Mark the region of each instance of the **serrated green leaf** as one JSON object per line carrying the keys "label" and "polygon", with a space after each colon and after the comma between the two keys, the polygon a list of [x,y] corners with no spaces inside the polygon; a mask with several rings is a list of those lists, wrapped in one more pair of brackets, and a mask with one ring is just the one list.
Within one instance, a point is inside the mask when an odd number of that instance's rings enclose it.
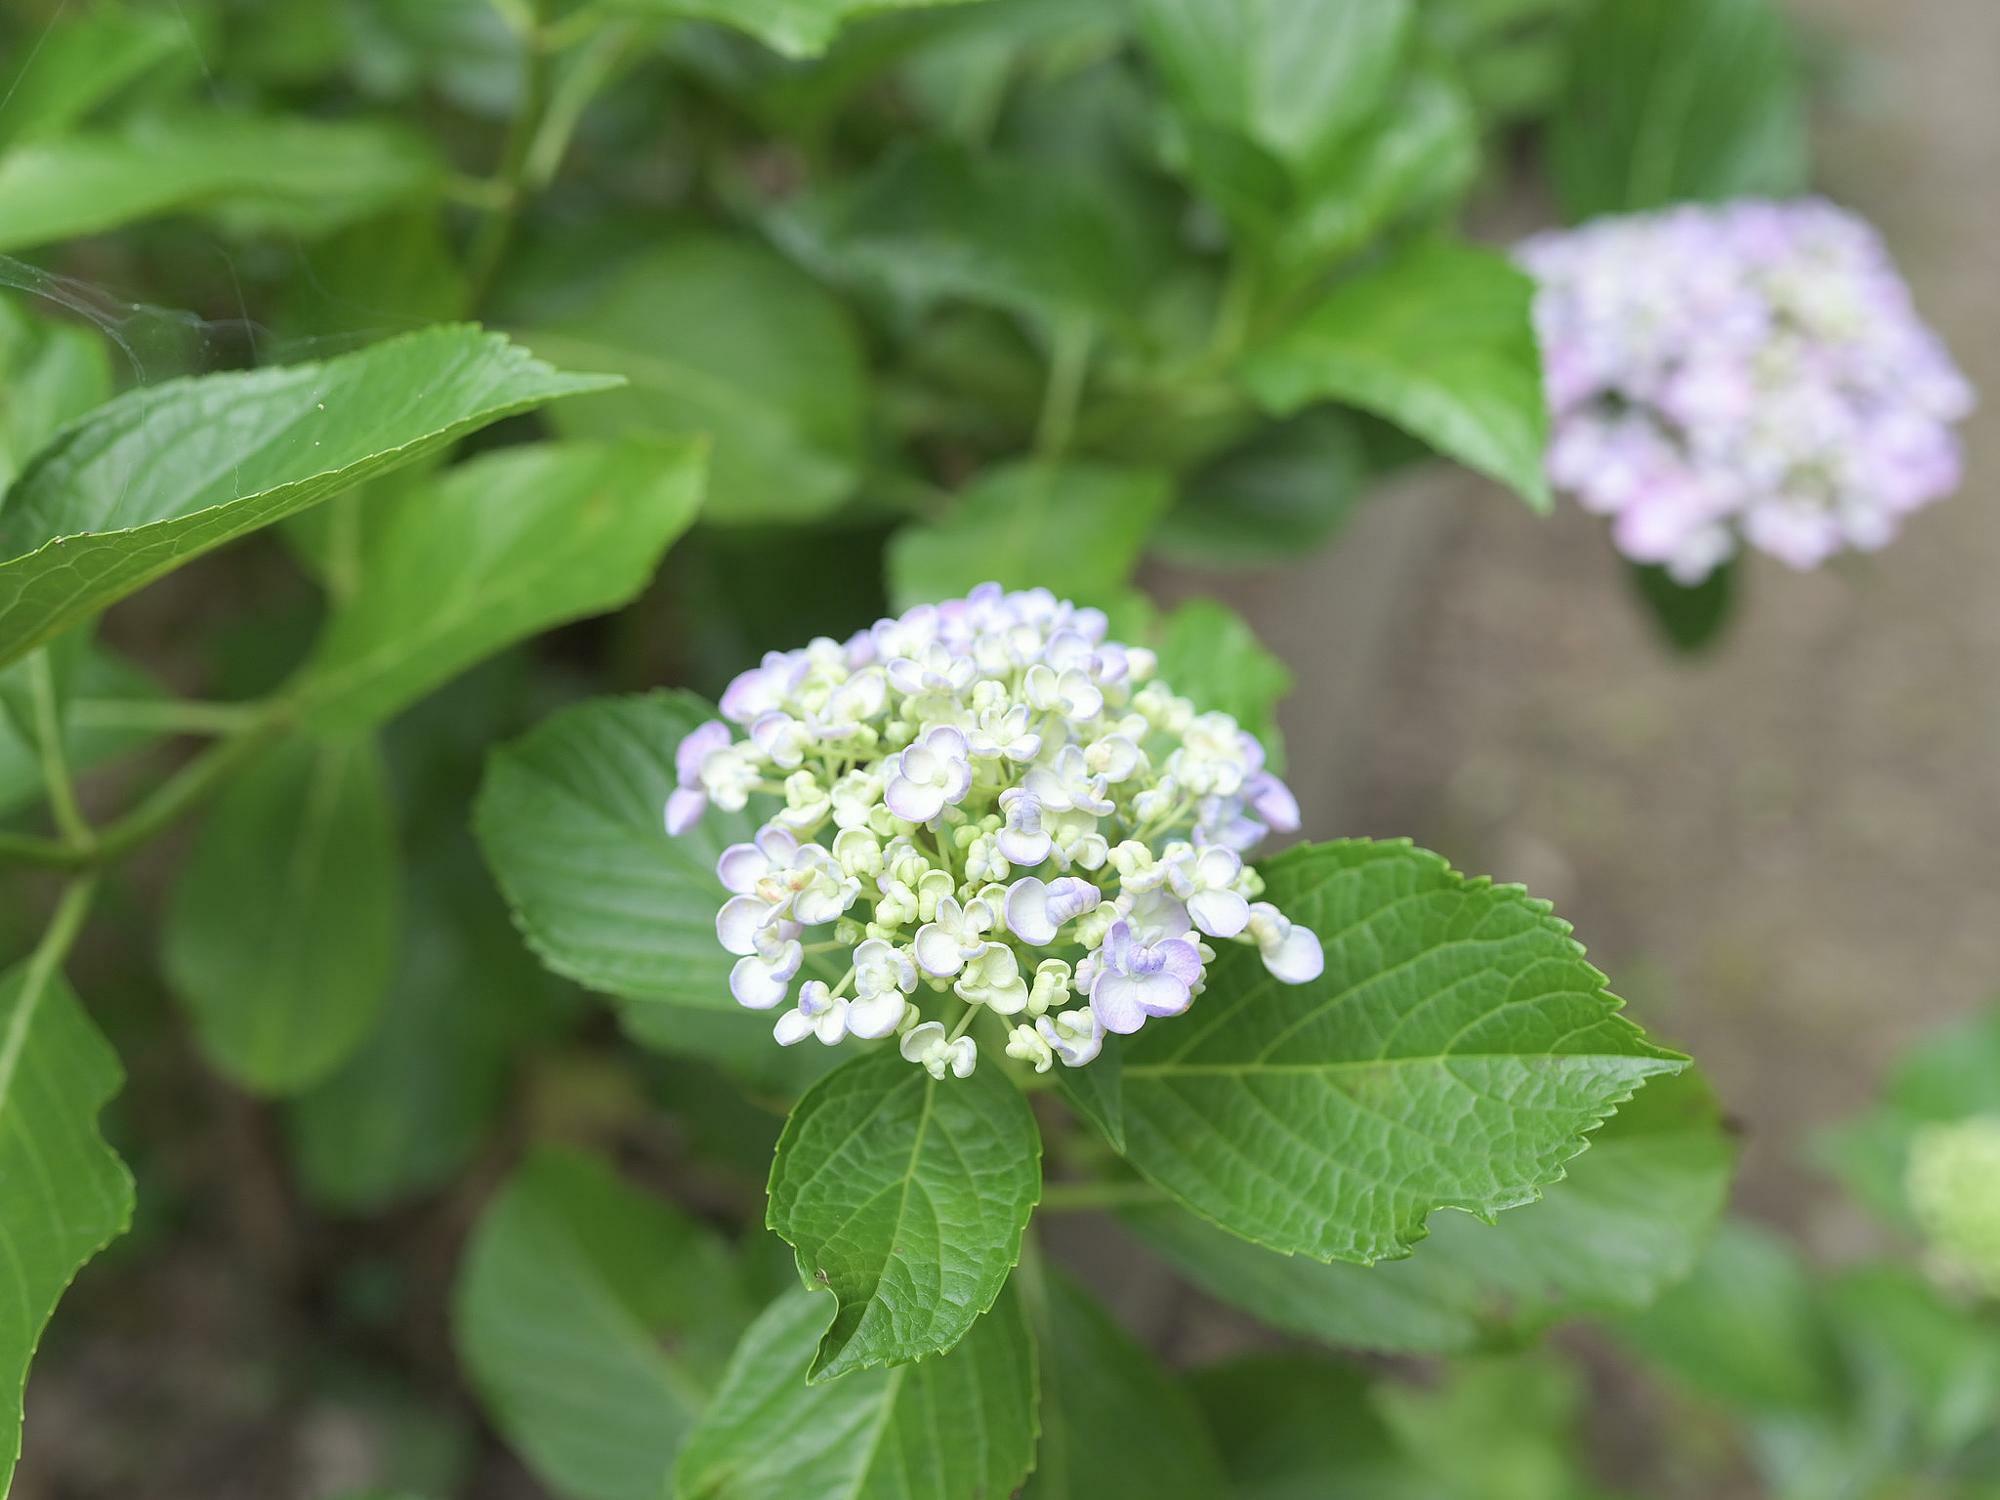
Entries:
{"label": "serrated green leaf", "polygon": [[287,740],[240,775],[213,806],[174,894],[164,933],[164,963],[169,982],[192,1013],[198,1041],[211,1063],[248,1089],[267,1094],[295,1094],[330,1074],[367,1036],[387,992],[397,942],[398,876],[395,832],[380,753],[367,738]]}
{"label": "serrated green leaf", "polygon": [[1683,200],[1720,201],[1748,195],[1791,196],[1806,188],[1809,160],[1803,92],[1792,42],[1781,12],[1765,0],[1597,0],[1573,32],[1566,88],[1551,125],[1550,162],[1557,190],[1572,219],[1657,208]]}
{"label": "serrated green leaf", "polygon": [[1278,1256],[1172,1208],[1132,1209],[1126,1217],[1144,1240],[1206,1290],[1279,1328],[1340,1345],[1396,1352],[1460,1353],[1526,1339],[1554,1321],[1583,1314],[1637,1311],[1690,1274],[1724,1207],[1734,1155],[1708,1087],[1696,1074],[1652,1080],[1599,1131],[1540,1202],[1503,1213],[1492,1226],[1456,1212],[1437,1215],[1412,1257],[1365,1267]]}
{"label": "serrated green leaf", "polygon": [[582,305],[522,337],[560,362],[618,372],[631,382],[627,388],[558,409],[555,423],[565,435],[608,440],[631,433],[706,434],[714,442],[705,520],[725,524],[797,520],[824,514],[853,496],[861,478],[869,381],[859,331],[845,306],[810,278],[761,246],[717,236],[690,234],[647,252],[586,293]]}
{"label": "serrated green leaf", "polygon": [[0,505],[0,595],[0,665],[22,654],[201,553],[303,509],[353,484],[453,442],[472,430],[557,397],[606,388],[615,378],[560,373],[494,334],[462,326],[438,326],[326,362],[172,381],[126,393],[69,428],[39,453]]}
{"label": "serrated green leaf", "polygon": [[1361,497],[1366,474],[1365,452],[1351,416],[1321,407],[1265,428],[1187,477],[1151,539],[1156,551],[1197,566],[1266,566],[1295,561],[1335,536]]}
{"label": "serrated green leaf", "polygon": [[398,497],[394,512],[374,526],[362,558],[359,587],[337,605],[292,690],[307,721],[320,729],[353,729],[381,721],[480,659],[559,623],[621,607],[645,588],[668,545],[690,525],[700,502],[702,452],[699,443],[628,439],[622,442],[525,445],[484,455]]}
{"label": "serrated green leaf", "polygon": [[1047,587],[1060,597],[1098,603],[1109,601],[1129,579],[1152,523],[1168,505],[1170,490],[1164,474],[1089,464],[1049,464],[1025,461],[984,473],[960,494],[943,520],[905,526],[891,538],[886,563],[893,607],[963,595],[980,582],[996,581],[1010,588]]}
{"label": "serrated green leaf", "polygon": [[1274,753],[1277,748],[1276,704],[1292,689],[1292,672],[1258,640],[1251,628],[1234,611],[1214,600],[1198,599],[1185,602],[1163,621],[1157,640],[1160,678],[1202,710],[1227,712]]}
{"label": "serrated green leaf", "polygon": [[727,895],[714,873],[715,859],[729,843],[748,841],[756,825],[749,816],[710,809],[694,831],[669,838],[663,825],[665,801],[676,784],[673,753],[687,733],[716,715],[692,694],[663,694],[598,700],[563,711],[493,755],[476,807],[475,825],[488,862],[525,938],[549,968],[596,991],[632,1000],[738,1010],[727,984],[733,960],[716,942],[715,915]]}
{"label": "serrated green leaf", "polygon": [[1288,415],[1319,401],[1337,401],[1360,407],[1402,427],[1440,452],[1511,487],[1538,511],[1552,506],[1542,464],[1548,427],[1538,350],[1530,319],[1533,283],[1501,255],[1470,245],[1426,241],[1339,285],[1288,329],[1251,354],[1242,372],[1256,398],[1277,415]]}
{"label": "serrated green leaf", "polygon": [[638,1192],[597,1161],[571,1152],[546,1149],[535,1152],[487,1207],[468,1247],[454,1295],[453,1330],[459,1356],[497,1426],[540,1478],[563,1500],[663,1500],[677,1455],[748,1312],[725,1247],[712,1233],[657,1198]]}
{"label": "serrated green leaf", "polygon": [[1321,937],[1326,972],[1308,985],[1282,985],[1267,975],[1253,950],[1230,944],[1213,965],[1201,1003],[1182,1020],[1151,1025],[1121,1047],[1127,1159],[1161,1187],[1236,1234],[1280,1251],[1366,1263],[1408,1254],[1433,1210],[1447,1206],[1486,1216],[1535,1200],[1594,1129],[1649,1076],[1680,1070],[1686,1059],[1653,1045],[1628,1021],[1564,923],[1521,890],[1459,875],[1437,856],[1402,843],[1340,842],[1296,848],[1263,867],[1268,900]]}
{"label": "serrated green leaf", "polygon": [[1028,1312],[1038,1354],[1041,1432],[1035,1467],[1021,1500],[1091,1500],[1127,1494],[1154,1500],[1213,1500],[1227,1491],[1220,1464],[1202,1418],[1186,1391],[1172,1383],[1154,1360],[1087,1294],[1065,1276],[1033,1274],[1025,1266],[1016,1285]]}
{"label": "serrated green leaf", "polygon": [[169,11],[111,3],[94,5],[76,12],[60,9],[31,46],[19,50],[13,67],[0,70],[0,146],[61,134],[180,50],[193,62],[195,44],[185,18]]}
{"label": "serrated green leaf", "polygon": [[801,1277],[809,1287],[831,1291],[838,1308],[811,1364],[810,1379],[817,1383],[873,1367],[906,1363],[951,1349],[994,1302],[1020,1255],[1022,1234],[1040,1193],[1040,1137],[1025,1100],[999,1068],[940,1081],[887,1048],[843,1066],[813,1087],[795,1107],[779,1142],[770,1180],[767,1225],[794,1247]]}
{"label": "serrated green leaf", "polygon": [[1397,77],[1413,31],[1416,8],[1409,0],[1146,0],[1140,10],[1143,36],[1178,110],[1191,119],[1235,132],[1295,169],[1308,169],[1383,104]]}
{"label": "serrated green leaf", "polygon": [[1060,1068],[1055,1073],[1058,1088],[1070,1106],[1097,1127],[1114,1149],[1122,1153],[1126,1145],[1120,1052],[1115,1046],[1105,1049],[1093,1063],[1080,1069]]}
{"label": "serrated green leaf", "polygon": [[103,340],[82,327],[32,317],[11,298],[0,298],[0,497],[4,494],[33,454],[63,426],[107,399],[111,393],[111,371]]}
{"label": "serrated green leaf", "polygon": [[438,187],[444,167],[426,138],[396,125],[358,121],[329,122],[290,117],[260,118],[210,113],[135,123],[116,133],[77,135],[19,145],[0,155],[0,252],[10,252],[100,232],[164,214],[205,210],[245,232],[277,228],[305,234],[321,232]]}
{"label": "serrated green leaf", "polygon": [[60,1297],[82,1265],[129,1227],[134,1202],[131,1175],[99,1133],[97,1114],[124,1081],[119,1062],[61,974],[31,960],[0,976],[0,1245],[0,1379],[0,1493],[5,1493],[20,1452],[23,1390],[36,1346]]}
{"label": "serrated green leaf", "polygon": [[953,1350],[912,1365],[859,1371],[837,1381],[808,1384],[807,1371],[826,1324],[827,1303],[815,1295],[792,1289],[771,1305],[747,1331],[717,1391],[679,1457],[674,1492],[682,1500],[942,1500],[1014,1495],[1033,1463],[1037,1431],[1035,1349],[1016,1297],[1005,1294]]}
{"label": "serrated green leaf", "polygon": [[1620,1341],[1693,1388],[1732,1405],[1754,1411],[1787,1412],[1826,1410],[1839,1394],[1839,1373],[1832,1341],[1805,1267],[1780,1239],[1743,1221],[1725,1221],[1691,1276],[1642,1313],[1612,1325]]}
{"label": "serrated green leaf", "polygon": [[2000,1010],[1990,1010],[1925,1038],[1897,1063],[1875,1108],[1825,1134],[1815,1153],[1821,1163],[1840,1178],[1850,1191],[1893,1226],[1914,1228],[1906,1186],[1912,1140],[1925,1128],[1983,1115],[2000,1115]]}
{"label": "serrated green leaf", "polygon": [[684,17],[718,22],[749,34],[776,51],[795,58],[815,57],[826,51],[844,25],[872,14],[966,4],[971,0],[610,0],[610,9],[631,15]]}
{"label": "serrated green leaf", "polygon": [[1135,319],[1139,250],[1099,192],[1051,165],[935,144],[897,151],[831,206],[830,251],[844,267],[882,281],[913,301],[953,297],[998,307],[1050,324],[1082,322],[1120,329]]}

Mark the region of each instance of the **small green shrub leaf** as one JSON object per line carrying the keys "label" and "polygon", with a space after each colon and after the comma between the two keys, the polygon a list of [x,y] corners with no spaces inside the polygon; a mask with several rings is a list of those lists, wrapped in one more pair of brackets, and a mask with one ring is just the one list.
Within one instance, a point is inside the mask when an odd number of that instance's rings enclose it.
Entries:
{"label": "small green shrub leaf", "polygon": [[374,742],[358,737],[289,740],[268,753],[230,784],[211,810],[171,902],[164,935],[164,960],[169,981],[191,1012],[201,1048],[213,1064],[248,1089],[265,1094],[297,1093],[334,1070],[367,1036],[387,992],[397,944],[398,856],[384,768]]}
{"label": "small green shrub leaf", "polygon": [[178,380],[134,390],[100,407],[39,452],[0,505],[0,581],[0,665],[13,659],[203,552],[302,510],[355,483],[442,447],[479,427],[560,396],[606,388],[616,377],[562,374],[496,335],[443,324],[330,361]]}
{"label": "small green shrub leaf", "polygon": [[808,1091],[793,1111],[779,1142],[769,1184],[768,1225],[793,1246],[804,1283],[833,1293],[838,1310],[813,1359],[809,1377],[817,1383],[874,1366],[903,1364],[951,1349],[993,1303],[1020,1255],[1022,1234],[1040,1193],[1040,1137],[1026,1101],[998,1067],[980,1068],[967,1078],[938,1080],[888,1047],[839,1068]]}
{"label": "small green shrub leaf", "polygon": [[506,449],[472,460],[396,497],[395,511],[370,529],[357,590],[336,607],[294,692],[319,728],[354,728],[378,722],[504,646],[568,620],[621,607],[644,589],[667,546],[689,526],[700,502],[701,446],[630,439],[616,444],[540,444]]}
{"label": "small green shrub leaf", "polygon": [[1501,255],[1475,246],[1429,241],[1337,286],[1295,324],[1253,353],[1243,371],[1251,390],[1268,409],[1283,416],[1324,400],[1348,403],[1390,420],[1446,455],[1510,486],[1538,511],[1552,505],[1542,465],[1548,425],[1536,342],[1530,320],[1533,283]]}
{"label": "small green shrub leaf", "polygon": [[807,1372],[826,1325],[827,1302],[809,1293],[793,1289],[774,1302],[746,1332],[712,1401],[680,1453],[674,1492],[684,1500],[912,1500],[916,1496],[1003,1498],[1016,1493],[1034,1461],[1036,1438],[1036,1375],[1034,1343],[1015,1295],[1006,1293],[953,1350],[912,1365],[859,1371],[835,1382],[808,1383]]}
{"label": "small green shrub leaf", "polygon": [[1650,1075],[1679,1071],[1686,1060],[1652,1044],[1627,1020],[1563,922],[1521,890],[1459,875],[1437,856],[1399,842],[1348,841],[1296,848],[1263,867],[1270,901],[1323,940],[1326,971],[1308,985],[1282,985],[1266,974],[1253,950],[1230,945],[1211,968],[1206,994],[1183,1021],[1149,1026],[1120,1049],[1127,1160],[1202,1215],[1246,1238],[1284,1252],[1367,1263],[1408,1254],[1433,1210],[1447,1206],[1483,1216],[1536,1200],[1599,1124]]}

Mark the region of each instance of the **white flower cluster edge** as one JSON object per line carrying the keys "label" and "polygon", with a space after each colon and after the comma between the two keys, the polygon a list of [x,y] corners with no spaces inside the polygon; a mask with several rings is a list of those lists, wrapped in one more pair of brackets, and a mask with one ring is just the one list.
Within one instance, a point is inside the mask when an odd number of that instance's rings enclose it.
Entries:
{"label": "white flower cluster edge", "polygon": [[[985,1010],[1008,1023],[1007,1053],[1043,1072],[1096,1059],[1106,1036],[1185,1012],[1202,991],[1215,940],[1253,944],[1274,977],[1296,985],[1319,977],[1325,959],[1317,936],[1262,900],[1262,880],[1242,859],[1268,832],[1298,829],[1297,801],[1265,764],[1264,748],[1227,713],[1202,711],[1157,678],[1154,652],[1106,640],[1107,617],[1040,589],[1010,592],[988,583],[949,603],[919,606],[852,636],[770,655],[727,687],[718,719],[693,730],[676,749],[677,786],[664,809],[668,834],[687,833],[710,805],[739,812],[757,792],[784,799],[751,841],[726,848],[716,870],[729,895],[716,916],[719,942],[737,958],[729,983],[736,1000],[755,1011],[780,1007],[810,954],[847,951],[851,961],[836,983],[807,979],[773,1029],[779,1044],[899,1037],[901,1054],[939,1078],[969,1076],[978,1060],[971,1024]],[[961,1000],[955,1015],[925,1015],[919,991]]]}

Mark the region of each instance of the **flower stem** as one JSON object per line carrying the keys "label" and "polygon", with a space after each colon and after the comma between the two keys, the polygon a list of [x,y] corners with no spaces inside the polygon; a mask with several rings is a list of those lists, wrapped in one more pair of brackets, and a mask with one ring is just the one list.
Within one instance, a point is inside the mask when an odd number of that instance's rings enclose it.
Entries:
{"label": "flower stem", "polygon": [[229,703],[166,699],[156,701],[142,700],[80,698],[72,702],[69,711],[71,722],[96,729],[146,731],[225,737],[255,727],[267,709],[258,702]]}
{"label": "flower stem", "polygon": [[490,296],[502,262],[513,238],[518,218],[530,190],[529,163],[550,102],[553,79],[553,57],[541,27],[540,6],[530,4],[518,25],[523,53],[523,96],[509,129],[496,179],[502,194],[482,222],[467,253],[465,311],[468,316],[477,312]]}
{"label": "flower stem", "polygon": [[29,656],[27,666],[41,769],[52,814],[65,844],[80,850],[88,850],[94,842],[94,834],[77,801],[67,759],[48,648]]}

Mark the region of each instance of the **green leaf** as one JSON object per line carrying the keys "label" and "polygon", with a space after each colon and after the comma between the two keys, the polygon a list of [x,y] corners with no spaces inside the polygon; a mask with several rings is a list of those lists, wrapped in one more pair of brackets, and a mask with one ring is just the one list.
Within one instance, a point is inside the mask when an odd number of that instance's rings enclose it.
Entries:
{"label": "green leaf", "polygon": [[105,2],[76,12],[60,9],[31,45],[19,49],[14,67],[0,70],[0,146],[61,134],[180,50],[193,62],[196,43],[185,18],[173,12]]}
{"label": "green leaf", "polygon": [[1444,1500],[1427,1478],[1410,1466],[1371,1400],[1371,1380],[1357,1367],[1305,1354],[1255,1355],[1192,1372],[1190,1386],[1224,1461],[1231,1500]]}
{"label": "green leaf", "polygon": [[1144,1240],[1210,1293],[1243,1308],[1275,1327],[1341,1345],[1396,1352],[1457,1353],[1521,1341],[1557,1320],[1584,1314],[1638,1311],[1690,1274],[1724,1207],[1734,1155],[1707,1085],[1693,1072],[1650,1082],[1608,1122],[1538,1203],[1504,1213],[1490,1226],[1466,1214],[1442,1214],[1411,1258],[1364,1267],[1277,1256],[1173,1208],[1132,1210],[1126,1217]]}
{"label": "green leaf", "polygon": [[643,591],[668,545],[690,525],[700,501],[701,446],[630,439],[618,444],[538,444],[501,450],[448,470],[437,480],[398,497],[397,509],[369,535],[358,589],[336,608],[294,690],[308,721],[322,728],[355,728],[381,721],[487,655],[565,621],[618,608]]}
{"label": "green leaf", "polygon": [[663,822],[666,799],[676,784],[673,754],[684,735],[715,715],[712,708],[689,694],[656,694],[592,701],[559,713],[493,756],[475,808],[475,825],[488,863],[528,944],[551,970],[599,992],[637,1001],[665,1001],[737,1012],[727,981],[734,960],[716,942],[714,917],[727,895],[714,873],[716,858],[729,843],[748,841],[756,825],[749,816],[710,809],[696,828],[680,838],[666,835]]}
{"label": "green leaf", "polygon": [[969,1078],[937,1080],[889,1048],[844,1065],[812,1088],[796,1106],[778,1145],[769,1185],[768,1226],[793,1246],[804,1283],[832,1292],[839,1309],[821,1341],[808,1377],[816,1383],[875,1366],[902,1364],[952,1348],[992,1304],[1020,1256],[1022,1234],[1040,1194],[1040,1138],[1026,1101],[998,1067],[979,1068]]}
{"label": "green leaf", "polygon": [[727,1250],[713,1234],[658,1198],[638,1192],[597,1161],[574,1153],[543,1148],[530,1156],[484,1212],[468,1247],[454,1295],[453,1330],[459,1357],[497,1426],[543,1482],[563,1500],[663,1500],[681,1447],[748,1313]]}
{"label": "green leaf", "polygon": [[1096,1302],[1064,1275],[1031,1275],[1025,1266],[1019,1283],[1039,1352],[1041,1435],[1034,1472],[1022,1494],[1023,1500],[1091,1500],[1120,1495],[1146,1496],[1148,1500],[1213,1500],[1227,1492],[1219,1461],[1194,1402]]}
{"label": "green leaf", "polygon": [[957,497],[944,519],[905,526],[891,539],[886,563],[893,606],[901,610],[912,603],[961,596],[983,581],[997,581],[1010,588],[1045,586],[1063,598],[1102,603],[1112,598],[1130,578],[1151,525],[1169,503],[1169,486],[1163,474],[1079,463],[1053,464],[1023,461],[984,473]]}
{"label": "green leaf", "polygon": [[129,1227],[134,1203],[131,1175],[99,1134],[97,1114],[123,1082],[119,1062],[64,979],[51,965],[30,960],[0,976],[0,1185],[0,1245],[0,1385],[0,1494],[5,1492],[20,1451],[23,1392],[33,1354],[57,1302],[82,1265]]}
{"label": "green leaf", "polygon": [[1621,1342],[1692,1387],[1735,1407],[1779,1412],[1824,1408],[1837,1394],[1837,1360],[1807,1272],[1782,1240],[1745,1222],[1724,1223],[1691,1276],[1642,1313],[1613,1325]]}
{"label": "green leaf", "polygon": [[1789,30],[1777,7],[1764,0],[1596,0],[1574,32],[1566,88],[1552,123],[1549,155],[1554,184],[1571,219],[1650,209],[1685,200],[1719,201],[1750,195],[1791,196],[1805,190],[1809,168],[1803,91]]}
{"label": "green leaf", "polygon": [[1126,1148],[1125,1124],[1120,1053],[1115,1046],[1104,1050],[1091,1065],[1080,1069],[1060,1068],[1055,1073],[1058,1088],[1069,1105],[1098,1128],[1115,1150],[1122,1153]]}
{"label": "green leaf", "polygon": [[1188,600],[1165,619],[1158,639],[1159,675],[1178,694],[1192,700],[1202,711],[1226,711],[1273,752],[1277,743],[1276,706],[1292,687],[1292,672],[1260,642],[1249,626],[1233,610],[1211,599]]}
{"label": "green leaf", "polygon": [[706,520],[723,523],[802,520],[834,509],[856,492],[863,462],[869,382],[858,328],[844,306],[809,277],[760,246],[715,236],[687,234],[644,254],[589,291],[580,307],[522,336],[553,359],[625,375],[627,388],[560,408],[555,423],[565,435],[604,439],[632,433],[708,434],[713,442]]}
{"label": "green leaf", "polygon": [[736,1007],[726,1010],[640,1001],[620,1007],[621,1029],[636,1043],[651,1050],[717,1065],[746,1089],[782,1101],[792,1101],[848,1059],[837,1049],[817,1045],[784,1047],[774,1044],[771,1015]]}
{"label": "green leaf", "polygon": [[82,327],[30,317],[13,299],[0,298],[0,496],[4,494],[32,455],[62,427],[110,397],[112,374],[103,341]]}
{"label": "green leaf", "polygon": [[603,389],[616,378],[561,373],[493,334],[462,326],[438,326],[326,362],[178,380],[134,390],[99,408],[40,452],[0,505],[0,595],[0,665],[206,551],[306,508],[355,483],[449,444],[471,431],[559,396]]}
{"label": "green leaf", "polygon": [[496,896],[478,878],[475,855],[466,850],[463,870],[454,864],[410,882],[395,970],[374,1029],[337,1069],[290,1104],[285,1122],[301,1184],[318,1203],[346,1213],[371,1213],[444,1184],[471,1159],[503,1110],[516,1045],[549,1029],[552,981],[522,948]]}
{"label": "green leaf", "polygon": [[1140,9],[1144,39],[1177,108],[1189,119],[1237,133],[1295,169],[1309,168],[1383,105],[1397,78],[1412,34],[1416,6],[1408,0],[1145,0]]}
{"label": "green leaf", "polygon": [[1254,950],[1230,944],[1213,965],[1202,1003],[1184,1019],[1150,1026],[1121,1046],[1127,1159],[1154,1182],[1232,1232],[1279,1251],[1366,1263],[1408,1254],[1434,1208],[1452,1207],[1483,1216],[1536,1200],[1597,1126],[1649,1076],[1680,1070],[1686,1060],[1652,1044],[1626,1019],[1562,921],[1520,889],[1462,877],[1437,856],[1400,842],[1346,841],[1294,849],[1263,867],[1268,899],[1324,942],[1325,974],[1307,985],[1283,985],[1266,975]]}
{"label": "green leaf", "polygon": [[1458,1361],[1432,1386],[1379,1383],[1371,1399],[1412,1467],[1423,1475],[1438,1500],[1583,1500],[1590,1491],[1578,1469],[1576,1455],[1582,1392],[1577,1371],[1546,1356]]}
{"label": "green leaf", "polygon": [[1320,401],[1341,401],[1374,413],[1412,433],[1441,452],[1508,485],[1540,512],[1552,505],[1542,464],[1548,426],[1537,347],[1530,319],[1533,283],[1502,256],[1473,246],[1430,241],[1340,285],[1287,330],[1250,356],[1243,374],[1256,397],[1275,414],[1287,415]]}
{"label": "green leaf", "polygon": [[1895,1226],[1914,1228],[1906,1187],[1912,1143],[1926,1129],[1984,1115],[2000,1115],[2000,1009],[1993,1009],[1927,1037],[1896,1064],[1877,1106],[1826,1134],[1815,1153],[1820,1162],[1876,1213]]}
{"label": "green leaf", "polygon": [[908,1366],[860,1371],[834,1382],[809,1383],[807,1373],[826,1322],[827,1304],[809,1293],[792,1290],[773,1303],[747,1331],[712,1401],[681,1452],[673,1492],[684,1500],[915,1500],[916,1496],[997,1500],[1015,1494],[1034,1461],[1036,1434],[1035,1348],[1017,1298],[1005,1295],[952,1351]]}
{"label": "green leaf", "polygon": [[1365,452],[1353,419],[1335,409],[1317,408],[1265,428],[1187,478],[1151,540],[1156,550],[1176,560],[1201,566],[1266,566],[1293,562],[1325,543],[1340,529],[1362,496],[1366,473]]}
{"label": "green leaf", "polygon": [[288,740],[241,774],[214,804],[174,894],[164,933],[164,961],[169,981],[192,1013],[199,1042],[210,1062],[245,1087],[263,1094],[293,1094],[329,1075],[363,1041],[381,1007],[393,968],[397,937],[397,849],[384,772],[376,746],[364,737]]}
{"label": "green leaf", "polygon": [[11,252],[100,232],[165,214],[207,211],[242,233],[276,229],[305,234],[323,232],[394,203],[436,190],[444,169],[426,138],[398,126],[374,122],[263,118],[207,113],[183,118],[141,121],[114,134],[77,135],[19,145],[0,155],[0,252]]}
{"label": "green leaf", "polygon": [[[1854,1378],[1856,1412],[1848,1420],[1849,1429],[1876,1435],[1871,1447],[1897,1453],[1906,1471],[1925,1469],[2000,1430],[2000,1337],[1986,1318],[1968,1317],[1964,1306],[1942,1295],[1912,1268],[1894,1264],[1847,1269],[1828,1283],[1824,1295],[1830,1322]],[[1882,1443],[1883,1434],[1895,1434],[1892,1443]]]}
{"label": "green leaf", "polygon": [[815,57],[825,52],[844,25],[871,14],[965,4],[970,0],[609,0],[613,10],[635,15],[685,17],[719,22],[749,34],[776,51],[795,58]]}
{"label": "green leaf", "polygon": [[1626,572],[1640,601],[1665,642],[1681,653],[1698,654],[1714,646],[1735,612],[1740,566],[1734,558],[1713,569],[1698,585],[1680,584],[1662,566],[1628,563]]}
{"label": "green leaf", "polygon": [[831,206],[830,249],[845,267],[881,280],[914,300],[954,297],[998,307],[1047,323],[1090,323],[1119,329],[1135,319],[1139,252],[1101,194],[1070,173],[1039,163],[934,144],[897,151]]}

